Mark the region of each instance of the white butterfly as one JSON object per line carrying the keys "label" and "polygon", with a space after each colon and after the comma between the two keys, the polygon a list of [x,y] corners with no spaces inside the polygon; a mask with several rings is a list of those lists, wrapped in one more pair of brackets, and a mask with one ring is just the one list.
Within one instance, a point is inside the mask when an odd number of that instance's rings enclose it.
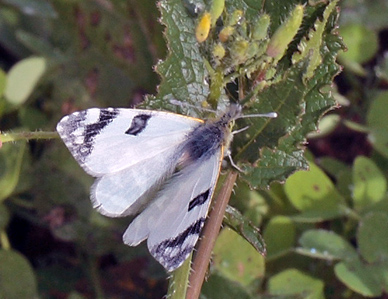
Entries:
{"label": "white butterfly", "polygon": [[91,198],[93,205],[103,215],[114,217],[132,215],[141,212],[128,227],[123,236],[124,243],[133,247],[146,239],[150,253],[168,271],[173,271],[183,263],[194,248],[206,218],[210,202],[219,174],[224,148],[231,139],[229,124],[240,115],[241,109],[239,105],[231,105],[228,111],[217,120],[204,122],[202,120],[168,112],[133,109],[120,109],[114,108],[100,109],[94,108],[74,113],[63,118],[57,125],[57,131],[76,160],[87,173],[97,178],[91,189]]}

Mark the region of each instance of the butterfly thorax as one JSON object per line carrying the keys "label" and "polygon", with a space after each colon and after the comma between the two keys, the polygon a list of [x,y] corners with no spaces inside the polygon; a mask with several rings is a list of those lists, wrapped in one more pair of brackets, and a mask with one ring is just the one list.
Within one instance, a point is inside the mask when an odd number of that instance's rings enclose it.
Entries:
{"label": "butterfly thorax", "polygon": [[194,161],[205,160],[215,154],[221,147],[226,146],[230,143],[231,136],[230,131],[231,133],[230,123],[240,114],[241,110],[240,106],[232,105],[218,120],[211,120],[201,124],[188,134],[186,139],[187,141],[184,146],[183,153],[180,164],[182,165],[188,164]]}

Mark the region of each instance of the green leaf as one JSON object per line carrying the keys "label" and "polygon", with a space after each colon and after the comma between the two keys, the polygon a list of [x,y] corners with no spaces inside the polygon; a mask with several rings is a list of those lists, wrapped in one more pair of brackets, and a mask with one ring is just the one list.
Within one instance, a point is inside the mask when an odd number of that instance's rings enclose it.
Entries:
{"label": "green leaf", "polygon": [[283,55],[292,40],[298,31],[303,19],[304,5],[297,5],[291,12],[289,16],[276,30],[271,38],[266,51],[267,55],[271,57],[275,58],[275,60],[279,60]]}
{"label": "green leaf", "polygon": [[46,126],[48,121],[47,116],[47,115],[42,112],[42,111],[30,106],[26,106],[22,107],[18,110],[19,118],[21,124],[24,128],[28,128],[31,131],[38,130]]}
{"label": "green leaf", "polygon": [[335,159],[331,157],[323,157],[321,158],[320,159],[320,165],[323,169],[337,180],[338,180],[341,174],[341,173],[345,172],[347,173],[351,173],[351,171],[350,167],[343,162],[339,160]]}
{"label": "green leaf", "polygon": [[[235,71],[225,68],[221,73],[224,77],[223,83],[215,73],[220,74],[213,70],[210,62],[213,57],[213,46],[219,43],[216,32],[212,31],[204,43],[198,44],[195,38],[195,25],[197,20],[189,16],[180,1],[174,0],[167,3],[161,3],[162,23],[166,25],[166,38],[168,42],[169,53],[167,59],[156,67],[162,78],[157,97],[146,100],[145,106],[152,108],[162,107],[196,116],[201,115],[191,107],[185,106],[176,107],[170,104],[170,100],[186,101],[197,107],[204,105],[211,99],[211,105],[224,107],[226,103],[225,91],[223,86],[237,78],[251,77],[262,62],[268,65],[264,67],[266,81],[261,82],[257,90],[252,88],[257,82],[242,84],[241,89],[246,89],[243,93],[253,95],[251,100],[246,106],[244,114],[272,112],[277,112],[279,116],[276,120],[255,118],[237,121],[238,128],[249,127],[244,133],[237,134],[232,145],[234,160],[244,166],[245,173],[243,177],[253,188],[266,186],[274,180],[284,180],[295,170],[307,167],[301,146],[307,133],[316,129],[318,120],[324,112],[331,108],[335,103],[332,97],[321,88],[331,83],[339,68],[335,61],[336,54],[343,46],[335,31],[337,14],[335,10],[331,13],[327,13],[322,37],[321,50],[322,63],[314,69],[314,77],[305,83],[302,78],[308,67],[309,59],[302,59],[296,64],[287,63],[290,55],[278,64],[270,65],[254,51],[252,63],[248,56],[241,60]],[[223,18],[227,18],[237,10],[243,11],[245,20],[237,32],[243,32],[229,45],[230,55],[236,52],[232,50],[236,43],[249,45],[249,34],[253,29],[262,6],[259,2],[242,2],[235,0],[226,5]],[[284,27],[284,18],[291,15],[294,10],[298,20],[301,20],[303,8],[295,2],[280,7],[265,6],[271,21],[274,14],[273,24],[269,25],[272,33]],[[317,19],[314,8],[310,7],[308,14],[311,27]],[[217,85],[217,92],[210,92],[208,85],[203,83],[210,79],[210,87]],[[301,36],[307,35],[310,30],[303,27],[300,31],[297,26]],[[259,96],[260,101],[254,97]],[[274,78],[271,74],[277,74]]]}
{"label": "green leaf", "polygon": [[337,128],[341,121],[341,119],[339,115],[335,114],[330,114],[322,117],[319,123],[317,132],[313,132],[309,133],[307,137],[310,139],[317,138],[322,138],[330,134]]}
{"label": "green leaf", "polygon": [[6,76],[5,72],[1,69],[0,70],[0,98],[2,97],[5,90],[6,82]]}
{"label": "green leaf", "polygon": [[[245,182],[238,179],[237,181],[237,185],[234,189],[234,192],[232,193],[230,202],[232,206],[236,208],[244,214],[241,220],[241,223],[245,221],[250,220],[256,225],[260,225],[263,221],[263,219],[268,212],[269,207],[263,194],[251,189]],[[238,215],[235,216],[238,218]]]}
{"label": "green leaf", "polygon": [[368,136],[368,139],[372,144],[376,150],[386,157],[388,157],[388,134],[385,133],[388,131],[388,118],[386,117],[388,112],[388,92],[381,92],[372,102],[367,115],[367,122],[370,129],[370,132]]}
{"label": "green leaf", "polygon": [[351,260],[359,258],[355,249],[345,239],[333,232],[324,230],[309,230],[304,232],[302,236],[300,237],[299,242],[302,247],[297,249],[298,253],[315,258],[327,260],[331,261],[336,259],[347,260],[351,261]]}
{"label": "green leaf", "polygon": [[386,4],[386,0],[377,0],[373,1],[368,1],[364,2],[360,5],[359,1],[345,1],[341,3],[341,23],[344,24],[353,23],[357,23],[364,24],[373,29],[377,31],[386,28],[388,25],[388,20],[386,16],[386,10],[381,8]]}
{"label": "green leaf", "polygon": [[364,296],[369,297],[375,297],[381,295],[381,289],[378,280],[375,276],[376,273],[374,267],[366,267],[358,259],[351,262],[353,263],[348,263],[342,262],[335,265],[334,270],[336,275],[339,280],[343,283],[350,289]]}
{"label": "green leaf", "polygon": [[213,274],[207,279],[203,285],[201,292],[200,299],[220,299],[231,298],[248,299],[252,299],[243,287],[237,283],[229,280],[221,275],[217,274]]}
{"label": "green leaf", "polygon": [[27,15],[39,17],[49,18],[53,18],[57,17],[57,13],[49,2],[42,0],[4,0],[5,3],[12,5],[16,7],[22,12]]}
{"label": "green leaf", "polygon": [[258,253],[254,248],[241,237],[233,231],[227,228],[224,228],[217,239],[213,252],[214,253],[213,264],[219,273],[231,280],[239,283],[244,286],[247,286],[255,280],[255,279],[263,277],[265,272],[265,264],[263,256]]}
{"label": "green leaf", "polygon": [[37,298],[37,285],[35,277],[33,270],[31,266],[25,257],[15,251],[9,250],[0,250],[0,296],[3,298]]}
{"label": "green leaf", "polygon": [[297,62],[304,58],[308,57],[309,61],[309,64],[305,74],[304,75],[304,80],[311,78],[314,74],[315,69],[320,65],[322,61],[322,57],[320,51],[322,43],[323,37],[328,20],[333,11],[336,7],[338,0],[334,0],[328,4],[324,11],[322,19],[317,19],[313,27],[309,32],[307,36],[305,36],[299,44],[298,47],[299,52],[295,52],[292,58],[293,63]]}
{"label": "green leaf", "polygon": [[388,214],[384,213],[376,212],[372,212],[363,217],[359,224],[357,235],[358,244],[360,253],[367,262],[371,263],[379,263],[385,260],[388,260]]}
{"label": "green leaf", "polygon": [[305,299],[324,299],[324,283],[320,280],[307,275],[300,271],[296,269],[288,269],[278,274],[271,277],[268,282],[268,290],[271,295],[290,295],[288,296],[298,295]]}
{"label": "green leaf", "polygon": [[7,208],[4,204],[0,203],[0,232],[6,228],[9,222],[10,218],[10,214]]}
{"label": "green leaf", "polygon": [[340,27],[340,33],[348,50],[339,54],[339,57],[341,60],[359,63],[361,64],[369,60],[376,55],[378,48],[378,38],[376,32],[368,28],[364,24],[358,23],[360,24],[348,24],[344,26]]}
{"label": "green leaf", "polygon": [[25,46],[33,52],[37,54],[46,58],[50,59],[50,63],[56,64],[54,62],[63,62],[65,58],[64,54],[58,49],[53,47],[54,45],[50,43],[50,41],[45,38],[28,32],[23,30],[20,30],[16,32],[17,39]]}
{"label": "green leaf", "polygon": [[264,241],[260,233],[260,230],[256,227],[247,219],[236,209],[228,205],[226,209],[224,223],[236,232],[242,237],[258,251],[261,255],[266,255],[266,246]]}
{"label": "green leaf", "polygon": [[18,142],[20,143],[10,144],[8,143],[3,145],[0,151],[0,202],[4,200],[11,195],[15,188],[19,180],[20,172],[22,165],[23,158],[26,147],[26,143],[22,142]]}
{"label": "green leaf", "polygon": [[[322,86],[331,84],[333,76],[340,70],[335,61],[336,53],[344,47],[337,35],[325,33],[325,37],[321,50],[322,62],[316,69],[312,78],[307,82],[301,81],[307,66],[303,63],[297,64],[290,68],[278,82],[265,87],[260,93],[260,108],[253,110],[261,112],[274,111],[278,113],[278,118],[264,125],[255,119],[258,125],[252,125],[253,120],[247,124],[249,128],[243,136],[249,136],[249,140],[239,141],[243,134],[236,134],[234,144],[238,150],[235,157],[250,161],[259,158],[253,165],[245,168],[246,172],[243,177],[254,187],[264,187],[274,179],[283,180],[297,169],[306,169],[307,165],[303,156],[303,152],[299,147],[308,133],[317,129],[317,123],[322,114],[332,107],[336,103],[332,96],[322,91]],[[330,21],[327,25],[326,31],[334,30],[335,21]],[[276,150],[272,150],[275,140],[279,140]]]}
{"label": "green leaf", "polygon": [[343,208],[344,204],[344,199],[338,192],[331,181],[322,170],[319,169],[315,164],[311,162],[309,171],[300,171],[289,177],[285,184],[285,191],[291,203],[299,210],[303,213],[299,217],[311,218],[312,221],[318,221],[335,218],[341,216],[344,212]]}
{"label": "green leaf", "polygon": [[290,251],[293,247],[295,243],[296,228],[293,221],[289,217],[283,216],[276,216],[272,217],[266,226],[264,231],[263,236],[267,246],[267,257],[270,259],[284,254]]}
{"label": "green leaf", "polygon": [[386,194],[387,188],[387,183],[386,179],[384,175],[371,159],[362,156],[358,156],[354,162],[353,171],[353,184],[354,182],[353,198],[355,209],[362,210],[364,207],[369,206],[382,200]]}
{"label": "green leaf", "polygon": [[359,247],[359,251],[363,259],[358,258],[348,259],[344,262],[336,265],[334,270],[337,277],[350,289],[364,296],[371,297],[380,296],[383,290],[385,290],[388,284],[388,232],[388,214],[380,212],[371,212],[364,216],[360,221],[357,233],[357,242]]}
{"label": "green leaf", "polygon": [[335,179],[337,189],[344,198],[351,198],[352,189],[353,183],[352,170],[349,166],[342,162],[333,158],[329,157],[321,157],[320,160],[320,165],[323,169],[326,172]]}
{"label": "green leaf", "polygon": [[[183,5],[181,0],[167,1],[169,2],[161,1],[159,7],[161,14],[161,23],[166,26],[165,36],[167,41],[169,53],[166,59],[157,65],[156,70],[162,78],[157,97],[149,97],[145,103],[146,107],[153,108],[168,107],[168,110],[179,112],[178,107],[170,104],[169,100],[177,100],[199,106],[206,101],[209,91],[209,86],[205,83],[208,72],[205,66],[203,57],[200,52],[200,48],[195,37],[195,23],[196,19],[189,17],[187,12]],[[191,108],[181,107],[183,111],[194,113]]]}
{"label": "green leaf", "polygon": [[388,214],[388,201],[386,197],[385,199],[374,204],[370,206],[368,206],[363,209],[363,213],[364,215],[370,212],[382,212]]}
{"label": "green leaf", "polygon": [[8,74],[6,88],[4,93],[5,97],[11,104],[16,105],[20,105],[24,103],[32,93],[38,82],[45,72],[46,70],[46,59],[39,57],[34,57],[30,58],[27,58],[19,62],[11,68]]}
{"label": "green leaf", "polygon": [[381,289],[385,291],[388,289],[388,261],[386,260],[385,260],[380,263],[376,265],[373,265],[373,269],[375,272],[375,274],[376,280],[380,281]]}
{"label": "green leaf", "polygon": [[[278,113],[278,118],[273,120],[258,118],[254,118],[244,119],[238,122],[239,127],[248,127],[248,129],[242,133],[235,136],[233,144],[236,152],[234,156],[234,160],[241,161],[246,161],[253,164],[244,164],[244,174],[241,176],[253,187],[265,186],[275,179],[283,180],[289,175],[297,169],[307,167],[306,161],[304,160],[302,151],[297,148],[299,144],[304,138],[295,128],[297,127],[303,112],[303,108],[302,99],[305,97],[303,84],[300,79],[302,65],[298,65],[287,72],[283,80],[277,83],[266,86],[260,93],[260,102],[253,105],[245,114],[251,114],[275,111]],[[276,151],[272,149],[278,147]]]}

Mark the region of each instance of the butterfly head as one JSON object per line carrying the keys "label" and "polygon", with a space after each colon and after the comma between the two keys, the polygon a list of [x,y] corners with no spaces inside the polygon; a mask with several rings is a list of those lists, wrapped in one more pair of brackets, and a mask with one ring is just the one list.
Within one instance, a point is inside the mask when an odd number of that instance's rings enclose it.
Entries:
{"label": "butterfly head", "polygon": [[218,121],[219,125],[223,127],[227,127],[231,128],[231,126],[233,126],[235,120],[241,116],[242,111],[242,107],[238,104],[231,104],[226,112],[222,115]]}

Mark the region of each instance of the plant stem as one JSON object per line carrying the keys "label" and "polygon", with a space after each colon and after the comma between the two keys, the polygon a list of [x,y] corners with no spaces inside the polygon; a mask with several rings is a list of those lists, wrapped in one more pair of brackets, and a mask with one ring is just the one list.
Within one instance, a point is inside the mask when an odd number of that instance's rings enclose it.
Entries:
{"label": "plant stem", "polygon": [[188,281],[190,271],[190,267],[192,256],[191,254],[188,259],[187,258],[184,264],[174,271],[169,279],[169,283],[168,290],[166,297],[168,299],[180,299],[184,298],[187,291]]}
{"label": "plant stem", "polygon": [[195,299],[199,298],[200,292],[205,276],[211,256],[212,251],[224,217],[225,210],[232,192],[237,176],[236,171],[230,171],[215,201],[209,214],[209,218],[207,221],[203,230],[202,237],[200,241],[193,261],[192,270],[189,279],[189,286],[186,297],[188,299]]}
{"label": "plant stem", "polygon": [[29,132],[5,133],[1,133],[0,136],[0,145],[2,141],[2,143],[11,142],[22,140],[29,141],[29,140],[48,139],[55,139],[59,137],[57,133],[55,132],[47,132],[39,131],[37,132]]}
{"label": "plant stem", "polygon": [[11,246],[7,235],[5,230],[1,230],[0,233],[0,246],[5,250],[10,250],[11,248]]}
{"label": "plant stem", "polygon": [[90,278],[93,288],[95,295],[94,299],[95,298],[101,299],[104,298],[103,288],[102,290],[101,284],[98,267],[97,266],[97,262],[95,257],[91,255],[87,255],[86,257],[88,265],[88,270]]}

